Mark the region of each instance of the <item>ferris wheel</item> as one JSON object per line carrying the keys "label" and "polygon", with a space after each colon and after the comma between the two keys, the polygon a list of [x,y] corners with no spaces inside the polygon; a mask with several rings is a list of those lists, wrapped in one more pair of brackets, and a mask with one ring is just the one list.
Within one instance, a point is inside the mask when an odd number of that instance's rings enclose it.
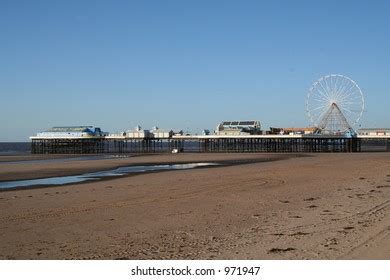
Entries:
{"label": "ferris wheel", "polygon": [[344,133],[353,130],[353,127],[357,124],[361,117],[364,110],[364,98],[361,90],[355,81],[343,75],[335,74],[331,74],[320,78],[320,79],[315,82],[309,90],[306,101],[306,111],[311,124],[323,133],[329,133],[333,134],[338,133]]}

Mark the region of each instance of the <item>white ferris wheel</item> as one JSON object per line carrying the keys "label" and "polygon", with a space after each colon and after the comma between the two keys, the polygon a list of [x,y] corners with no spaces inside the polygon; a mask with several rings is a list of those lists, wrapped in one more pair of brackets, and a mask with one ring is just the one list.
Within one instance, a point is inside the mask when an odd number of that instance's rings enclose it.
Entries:
{"label": "white ferris wheel", "polygon": [[320,79],[315,82],[309,90],[306,101],[306,111],[310,121],[313,126],[316,127],[318,132],[326,134],[339,134],[353,131],[353,128],[356,126],[360,119],[364,110],[364,98],[361,90],[355,81],[343,75],[335,74],[331,74],[320,78]]}

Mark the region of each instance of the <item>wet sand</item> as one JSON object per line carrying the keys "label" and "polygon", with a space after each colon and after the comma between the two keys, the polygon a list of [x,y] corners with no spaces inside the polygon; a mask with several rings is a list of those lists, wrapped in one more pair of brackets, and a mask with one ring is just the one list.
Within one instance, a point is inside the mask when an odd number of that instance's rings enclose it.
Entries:
{"label": "wet sand", "polygon": [[[112,158],[103,159],[98,156],[96,160],[92,160],[94,156],[87,156],[83,161],[81,157],[69,156],[71,157],[59,156],[58,157],[52,156],[26,156],[24,161],[20,156],[16,162],[14,158],[9,159],[12,163],[7,164],[5,160],[1,162],[2,157],[0,157],[0,181],[5,181],[42,178],[60,176],[76,175],[89,172],[109,170],[124,166],[139,165],[167,164],[182,163],[211,162],[226,162],[230,164],[239,161],[265,161],[276,160],[293,157],[303,157],[299,154],[294,155],[270,154],[259,155],[251,154],[183,154],[176,155],[172,154],[162,154],[158,155],[148,154],[144,155],[136,154],[134,155],[123,155],[111,156]],[[61,159],[65,159],[62,161],[57,161]]]}
{"label": "wet sand", "polygon": [[239,160],[268,161],[212,168],[161,172],[72,185],[0,192],[0,259],[390,259],[390,153],[362,153],[358,154],[313,154],[306,157],[296,157],[292,155],[252,154],[198,154],[156,155],[117,159],[46,163],[0,164],[0,180],[36,178],[99,170],[132,164],[187,162],[207,162],[229,160]]}

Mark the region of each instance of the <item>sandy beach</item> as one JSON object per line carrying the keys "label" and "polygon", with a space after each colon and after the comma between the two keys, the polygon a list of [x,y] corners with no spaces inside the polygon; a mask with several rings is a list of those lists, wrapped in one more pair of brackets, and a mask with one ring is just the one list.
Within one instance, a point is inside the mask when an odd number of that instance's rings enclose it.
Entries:
{"label": "sandy beach", "polygon": [[240,164],[209,168],[151,173],[70,185],[0,192],[0,259],[390,259],[390,153],[358,153],[352,154],[311,154],[304,157],[286,154],[198,154],[154,155],[93,160],[53,161],[39,161],[40,157],[34,157],[32,162],[6,163],[10,158],[0,160],[0,181],[60,176],[115,168],[120,166],[180,162],[242,162]]}

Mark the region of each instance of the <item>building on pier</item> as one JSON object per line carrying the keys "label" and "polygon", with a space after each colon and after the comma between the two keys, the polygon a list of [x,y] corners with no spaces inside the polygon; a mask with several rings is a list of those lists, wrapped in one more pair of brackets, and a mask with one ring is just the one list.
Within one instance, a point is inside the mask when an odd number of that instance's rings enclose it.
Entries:
{"label": "building on pier", "polygon": [[138,125],[135,129],[131,130],[129,130],[123,133],[123,137],[124,136],[127,138],[142,139],[146,138],[150,138],[151,136],[150,131],[148,130],[142,129],[142,127]]}
{"label": "building on pier", "polygon": [[150,132],[154,139],[155,138],[171,138],[174,134],[173,130],[169,130],[161,129],[156,126],[150,131]]}
{"label": "building on pier", "polygon": [[390,128],[362,128],[358,130],[358,135],[369,136],[390,136]]}
{"label": "building on pier", "polygon": [[215,133],[217,135],[226,135],[230,136],[245,135],[257,135],[262,134],[260,121],[223,121],[218,125],[216,130]]}
{"label": "building on pier", "polygon": [[270,132],[269,130],[268,134],[279,135],[303,135],[314,134],[316,130],[316,128],[315,127],[297,128],[278,128],[270,127]]}
{"label": "building on pier", "polygon": [[42,138],[88,138],[103,137],[109,134],[100,130],[102,129],[98,128],[99,127],[94,128],[91,126],[64,126],[62,127],[53,127],[43,132],[41,132],[37,133],[37,137]]}
{"label": "building on pier", "polygon": [[[154,127],[150,130],[142,129],[142,127],[138,125],[135,129],[124,132],[119,134],[120,135],[126,138],[142,139],[161,138],[170,138],[175,134],[173,130],[169,130],[161,129],[156,126]],[[116,136],[117,134],[112,134],[109,136]]]}

